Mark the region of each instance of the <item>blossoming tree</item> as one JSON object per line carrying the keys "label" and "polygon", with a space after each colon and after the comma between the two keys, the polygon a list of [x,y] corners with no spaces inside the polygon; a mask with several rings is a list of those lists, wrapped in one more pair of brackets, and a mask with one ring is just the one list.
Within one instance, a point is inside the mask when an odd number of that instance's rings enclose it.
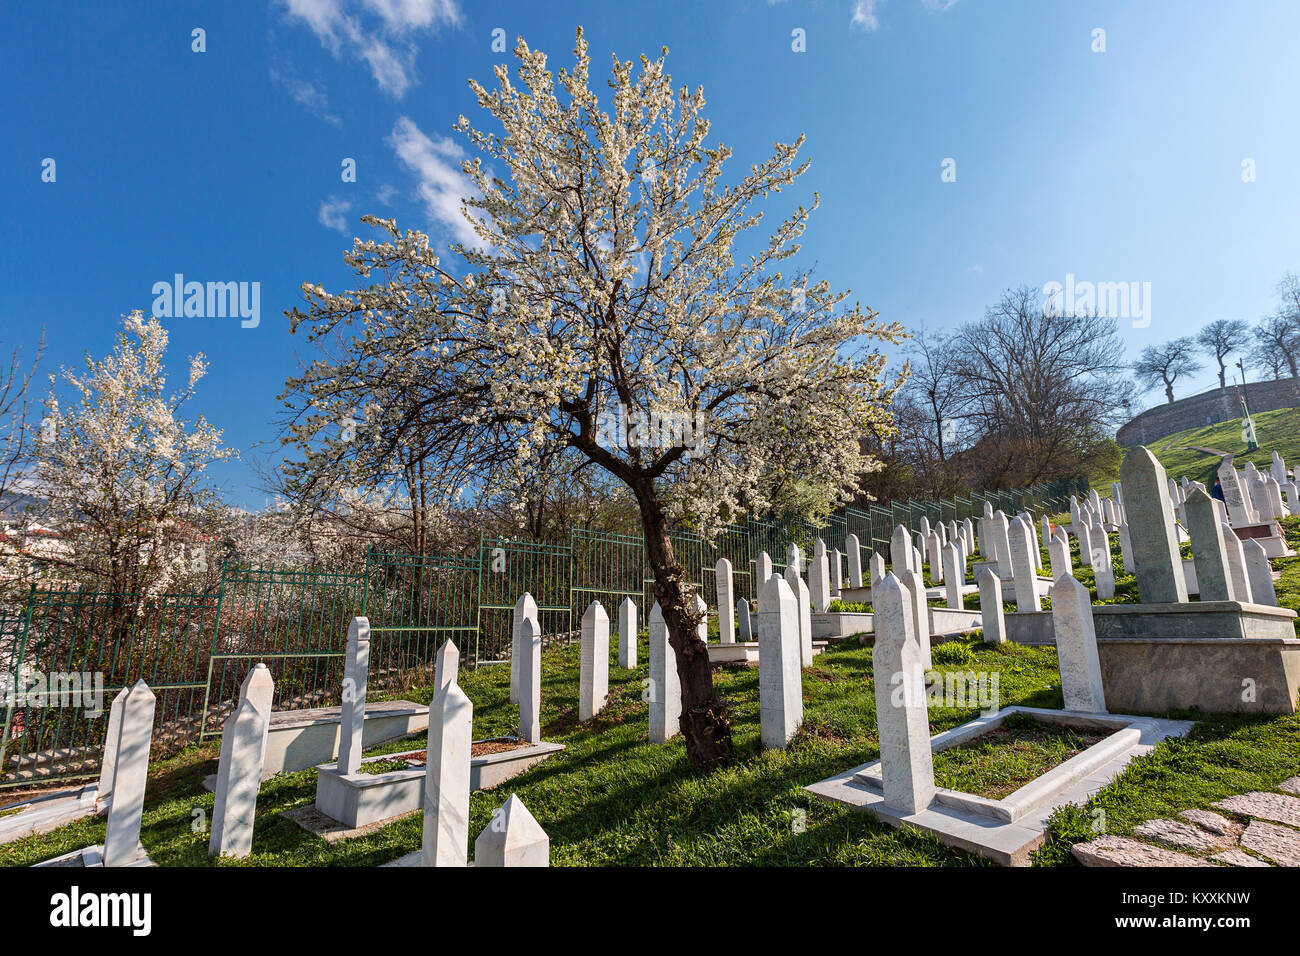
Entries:
{"label": "blossoming tree", "polygon": [[191,525],[203,522],[220,504],[215,492],[204,482],[207,466],[237,456],[234,450],[222,447],[221,432],[200,416],[192,422],[181,417],[182,407],[208,369],[203,354],[191,356],[186,387],[168,394],[164,364],[168,334],[162,324],[137,310],[126,317],[112,355],[96,361],[87,354],[84,373],[64,369],[62,375],[75,400],[63,406],[50,390],[34,453],[33,492],[47,503],[52,520],[75,546],[71,555],[50,561],[128,601],[162,592],[197,565],[206,563],[206,555],[184,547]]}
{"label": "blossoming tree", "polygon": [[888,407],[899,382],[884,382],[884,358],[865,349],[870,340],[897,342],[904,334],[802,270],[780,271],[796,252],[811,210],[799,205],[762,237],[758,202],[790,185],[809,165],[796,159],[804,138],[782,144],[732,186],[721,182],[729,148],[709,143],[702,90],[674,89],[661,58],[613,63],[608,112],[590,89],[588,45],[579,30],[573,69],[549,73],[544,54],[517,43],[518,85],[498,66],[496,91],[471,84],[497,128],[488,132],[462,117],[457,127],[483,155],[462,166],[477,192],[464,205],[480,241],[452,247],[456,266],[443,264],[425,235],[373,217],[362,220],[382,230],[382,241],[356,239],[346,260],[371,285],[339,295],[304,283],[307,309],[290,313],[294,329],[307,325],[313,339],[349,342],[344,360],[314,362],[288,389],[303,398],[293,437],[311,450],[303,464],[308,472],[344,469],[350,448],[320,433],[346,409],[370,402],[365,452],[378,459],[404,448],[444,480],[444,495],[515,487],[543,457],[561,450],[580,466],[601,468],[627,487],[639,513],[647,564],[675,654],[682,692],[681,727],[692,763],[705,769],[728,759],[731,743],[728,710],[715,694],[690,584],[669,537],[675,527],[711,535],[746,512],[764,513],[781,493],[825,510],[856,492],[858,477],[877,465],[860,451],[859,435],[892,429]]}

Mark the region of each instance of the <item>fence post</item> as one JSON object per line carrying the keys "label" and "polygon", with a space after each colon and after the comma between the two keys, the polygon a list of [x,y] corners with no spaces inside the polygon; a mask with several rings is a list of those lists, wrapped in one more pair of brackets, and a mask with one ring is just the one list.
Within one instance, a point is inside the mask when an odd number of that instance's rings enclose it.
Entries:
{"label": "fence post", "polygon": [[227,572],[229,565],[229,561],[223,561],[221,578],[219,583],[217,605],[215,610],[211,644],[209,650],[207,677],[205,684],[203,708],[199,716],[199,740],[203,741],[207,731],[207,716],[210,704],[210,698],[212,682],[212,655],[217,654]]}
{"label": "fence post", "polygon": [[[480,657],[480,639],[482,624],[483,589],[484,580],[483,563],[485,559],[484,546],[484,532],[480,529],[477,551],[478,555],[476,578],[476,598],[474,640],[474,652],[472,658],[472,666],[476,670],[479,665]],[[516,663],[513,660],[509,663],[513,674]],[[540,614],[539,612],[538,627],[540,638]]]}

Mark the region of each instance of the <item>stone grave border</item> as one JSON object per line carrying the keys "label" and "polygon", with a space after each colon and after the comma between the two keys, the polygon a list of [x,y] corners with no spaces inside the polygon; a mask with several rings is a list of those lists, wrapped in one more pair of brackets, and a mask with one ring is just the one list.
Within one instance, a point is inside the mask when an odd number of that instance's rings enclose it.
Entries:
{"label": "stone grave border", "polygon": [[958,746],[998,727],[1012,714],[1025,714],[1043,722],[1084,729],[1111,730],[1106,738],[998,800],[939,787],[928,808],[910,815],[885,805],[881,785],[879,761],[853,768],[804,788],[821,798],[869,812],[892,826],[914,828],[931,834],[944,844],[983,856],[1001,865],[1029,866],[1031,852],[1044,842],[1047,817],[1057,808],[1068,803],[1081,804],[1121,773],[1134,757],[1148,752],[1163,739],[1186,735],[1194,722],[1134,716],[1011,706],[931,737],[932,753]]}
{"label": "stone grave border", "polygon": [[[330,823],[312,818],[314,822],[330,830],[340,826],[349,831],[389,822],[422,807],[426,775],[426,763],[414,761],[413,755],[426,748],[417,745],[408,751],[375,755],[363,758],[360,763],[407,761],[411,769],[390,771],[379,774],[357,773],[340,773],[333,762],[317,766],[317,792],[314,806]],[[470,786],[473,791],[490,789],[524,772],[548,757],[565,749],[563,743],[539,742],[507,751],[476,756],[471,759]],[[515,738],[490,738],[489,742],[511,740]],[[313,827],[302,821],[297,822],[316,833]]]}

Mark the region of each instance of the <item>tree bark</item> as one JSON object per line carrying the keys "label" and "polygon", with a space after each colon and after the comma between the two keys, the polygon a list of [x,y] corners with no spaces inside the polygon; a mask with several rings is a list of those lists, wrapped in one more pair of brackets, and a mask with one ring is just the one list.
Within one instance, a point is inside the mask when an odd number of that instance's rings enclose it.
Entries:
{"label": "tree bark", "polygon": [[728,762],[732,752],[729,710],[715,693],[707,647],[696,631],[702,617],[694,609],[694,590],[687,580],[686,571],[675,558],[665,515],[651,488],[635,488],[642,518],[647,560],[654,576],[654,597],[660,608],[676,660],[682,695],[680,727],[692,765],[706,771]]}

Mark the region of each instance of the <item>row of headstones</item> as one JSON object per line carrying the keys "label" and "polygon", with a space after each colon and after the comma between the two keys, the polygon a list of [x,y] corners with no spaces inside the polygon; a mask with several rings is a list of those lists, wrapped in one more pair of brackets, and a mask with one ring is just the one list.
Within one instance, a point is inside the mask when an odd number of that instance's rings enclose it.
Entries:
{"label": "row of headstones", "polygon": [[[924,676],[930,668],[928,637],[915,608],[925,599],[892,572],[886,574],[873,594],[875,634],[873,665],[884,803],[911,815],[927,808],[936,795]],[[1106,709],[1089,592],[1073,575],[1061,574],[1049,588],[1065,709],[1102,714]],[[1001,620],[1000,590],[985,597],[985,583],[998,580],[988,567],[980,569],[981,603],[985,616],[985,640],[1001,642],[1002,635],[990,636],[990,618]]]}
{"label": "row of headstones", "polygon": [[[460,652],[450,640],[439,649],[435,661],[435,694],[429,710],[429,732],[426,749],[426,799],[421,861],[424,865],[466,865],[469,809],[473,706],[456,683]],[[243,857],[251,853],[256,805],[265,755],[274,684],[266,665],[258,664],[243,683],[237,708],[224,723],[208,855]],[[546,866],[549,858],[549,839],[520,800],[513,794],[475,841],[475,866]],[[368,618],[358,617],[348,627],[337,771],[353,775],[360,770],[370,643]],[[523,685],[531,690],[521,708],[520,737],[535,743],[539,738],[540,636],[533,627],[525,626],[528,651],[524,655]]]}
{"label": "row of headstones", "polygon": [[[256,807],[270,724],[274,683],[266,664],[258,663],[242,683],[238,705],[224,723],[209,841],[209,855],[240,858],[251,853]],[[96,800],[109,808],[102,862],[107,867],[125,866],[139,859],[141,826],[156,699],[144,680],[117,694],[110,707],[104,753]],[[434,678],[439,690],[430,711],[429,780],[453,785],[436,789],[434,817],[468,819],[470,745],[468,721],[472,719],[472,705],[456,686],[457,648],[448,641],[439,651]],[[547,865],[549,840],[521,802],[513,794],[475,842],[475,865]],[[359,769],[369,647],[369,625],[366,618],[355,618],[349,627],[338,766],[341,772],[354,773]],[[532,689],[531,702],[539,701],[540,638],[532,641],[531,668],[525,665],[524,684]],[[527,718],[521,718],[521,737],[538,741],[536,705],[531,705],[533,736],[524,734]],[[430,823],[426,820],[424,861],[429,864]]]}
{"label": "row of headstones", "polygon": [[[1164,556],[1177,554],[1177,523],[1163,517],[1159,501],[1165,484],[1172,499],[1176,483],[1168,481],[1155,458],[1144,450],[1132,459],[1129,482],[1141,488],[1141,538],[1147,555],[1148,574],[1139,573],[1143,562],[1134,548],[1122,482],[1113,483],[1111,499],[1102,499],[1094,488],[1083,502],[1071,497],[1071,531],[1077,536],[1081,559],[1093,570],[1099,600],[1109,600],[1115,596],[1115,567],[1109,532],[1116,531],[1125,569],[1150,580],[1151,551],[1168,569],[1161,580],[1183,580],[1182,568]],[[1198,568],[1205,567],[1207,583],[1200,599],[1277,605],[1266,551],[1257,541],[1242,541],[1232,532],[1224,502],[1212,499],[1199,483],[1186,483],[1187,491],[1177,497]],[[998,511],[981,521],[983,539],[988,542],[990,564],[1000,570],[1008,568],[1016,589],[1016,607],[1021,611],[1041,610],[1042,587],[1030,559],[1038,557],[1039,547],[1031,517],[1023,513],[1010,521]],[[986,633],[995,641],[1003,632],[999,599],[1001,580],[984,568],[977,574]],[[1074,573],[1067,530],[1053,526],[1043,517],[1043,531],[1048,543],[1053,580]],[[1165,601],[1186,601],[1185,581],[1181,593],[1170,587],[1145,589]],[[907,555],[906,528],[895,531],[894,553],[898,564]],[[958,606],[959,589],[950,587],[948,605]],[[945,555],[944,571],[950,564]]]}
{"label": "row of headstones", "polygon": [[[1277,606],[1268,555],[1258,541],[1239,539],[1233,531],[1227,502],[1212,498],[1203,484],[1184,479],[1182,486],[1168,477],[1157,459],[1143,448],[1126,458],[1126,477],[1112,486],[1119,541],[1125,568],[1138,576],[1141,599],[1150,603],[1186,602],[1188,598],[1178,545],[1180,527],[1191,542],[1201,601],[1228,600]],[[1080,553],[1093,569],[1100,601],[1114,597],[1114,566],[1109,540],[1101,521],[1094,490],[1087,503],[1071,499],[1072,529],[1078,538]],[[1145,558],[1136,554],[1123,496],[1125,485],[1137,486],[1139,536]],[[1056,530],[1051,548],[1054,575],[1059,560],[1063,568],[1070,559],[1068,540],[1061,528]],[[1230,462],[1224,466],[1235,474]]]}
{"label": "row of headstones", "polygon": [[[934,533],[920,535],[925,548],[915,547],[910,530],[901,525],[896,527],[891,540],[892,571],[897,576],[906,571],[921,572],[922,563],[928,556],[931,581],[944,584],[946,604],[952,608],[963,608],[962,591],[969,557],[978,549],[985,559],[985,565],[976,576],[976,584],[981,586],[984,569],[1014,581],[1018,610],[1040,610],[1043,591],[1038,575],[1044,569],[1038,532],[1031,514],[1024,511],[1011,518],[987,504],[977,539],[968,518],[969,534],[957,534],[946,544]],[[1120,529],[1121,546],[1128,551],[1121,507],[1111,500],[1097,497],[1096,504],[1070,501],[1082,557],[1095,569],[1104,598],[1113,596],[1113,567],[1106,525]],[[1065,529],[1053,529],[1046,516],[1042,517],[1042,531],[1052,553],[1052,576],[1073,571]],[[883,576],[885,569],[883,558],[874,554],[871,563],[872,586]]]}
{"label": "row of headstones", "polygon": [[[1111,600],[1115,595],[1115,573],[1114,556],[1109,535],[1112,529],[1118,534],[1122,559],[1126,570],[1132,570],[1134,561],[1130,528],[1124,503],[1122,483],[1113,483],[1111,499],[1101,499],[1094,488],[1082,503],[1073,495],[1070,500],[1071,530],[1077,539],[1081,562],[1092,569],[1099,601]],[[1050,562],[1054,579],[1062,573],[1072,573],[1072,559],[1067,532],[1058,526],[1052,533],[1049,545]]]}
{"label": "row of headstones", "polygon": [[[979,546],[972,521],[950,521],[946,532],[928,530],[928,519],[922,519],[917,542],[908,528],[899,524],[891,537],[891,566],[897,577],[912,572],[923,585],[923,571],[928,562],[931,581],[944,584],[946,604],[958,610],[964,606],[962,593],[969,559]],[[987,505],[980,523],[989,565],[1015,580],[1018,610],[1041,610],[1042,587],[1037,574],[1044,568],[1033,517],[1024,511],[1013,519]],[[1088,503],[1081,507],[1072,498],[1072,509],[1081,515],[1075,526],[1080,539],[1081,552],[1096,571],[1104,599],[1114,595],[1114,571],[1102,513],[1110,523],[1122,522],[1119,511],[1109,499],[1096,505],[1095,515]],[[843,582],[834,573],[826,586],[826,550],[824,542],[817,538],[809,573],[813,610],[828,610],[830,596],[841,592]],[[717,567],[721,641],[730,643],[730,597],[733,592],[729,562],[722,560]],[[849,567],[848,587],[860,587],[861,551],[856,535],[848,535],[845,542]],[[1064,542],[1063,552],[1055,553],[1053,572],[1073,572],[1068,541],[1059,527],[1051,540]],[[883,555],[874,552],[868,561],[869,581],[872,587],[887,573]],[[786,576],[794,568],[796,583],[802,555],[796,545],[790,545]],[[761,580],[771,576],[771,560],[764,551],[757,561]],[[743,598],[739,604],[743,630],[749,607]],[[1126,527],[1120,524],[1121,544],[1127,554]],[[1045,515],[1042,526],[1045,538],[1053,535]],[[832,572],[838,567],[840,552],[835,550]]]}
{"label": "row of headstones", "polygon": [[[763,592],[762,613],[757,613],[760,650],[760,698],[773,713],[792,714],[795,728],[803,717],[799,670],[811,662],[811,628],[806,599],[801,606],[788,580],[798,572],[788,568],[785,576],[771,575]],[[652,743],[665,743],[680,732],[681,699],[680,676],[662,612],[657,602],[652,607],[648,621],[649,643],[649,738]],[[578,721],[590,722],[605,708],[608,696],[610,621],[602,605],[596,600],[586,610],[581,622]],[[629,669],[637,667],[637,608],[628,597],[619,607],[619,666]],[[522,668],[518,689],[521,711],[536,713],[537,689],[526,675],[537,673],[532,665]],[[539,658],[540,641],[535,639],[535,619],[524,617],[522,627],[526,642],[531,639],[536,650],[530,656],[526,651],[521,659]],[[695,596],[695,612],[700,615],[697,634],[701,641],[707,641],[707,609],[701,597]],[[750,628],[750,619],[743,598],[741,604],[742,630]],[[764,680],[765,668],[775,666],[777,677]],[[785,702],[793,694],[799,697],[797,708]],[[784,746],[787,736],[774,746]],[[763,739],[777,739],[766,732]],[[786,672],[792,666],[793,678]]]}
{"label": "row of headstones", "polygon": [[[811,663],[808,587],[801,581],[799,555],[793,554],[783,575],[770,571],[760,591],[757,630],[759,652],[760,739],[764,748],[785,748],[803,721],[801,669]],[[663,616],[656,602],[650,614],[650,697],[649,738],[652,743],[665,743],[678,733],[681,703],[679,679]],[[607,687],[608,619],[598,602],[594,602],[582,619],[579,720],[590,720],[603,707]],[[902,579],[908,583],[910,632],[916,636],[924,668],[931,667],[927,601],[919,570],[904,570]],[[635,666],[635,605],[626,599],[620,610],[620,632],[631,635],[633,642],[629,666]],[[740,600],[742,632],[748,625],[747,603]],[[706,611],[702,600],[696,597],[696,609],[703,617]],[[706,624],[701,620],[699,639],[706,639]],[[1000,592],[995,605],[1001,621]]]}
{"label": "row of headstones", "polygon": [[1224,501],[1211,497],[1203,484],[1194,481],[1182,495],[1178,506],[1190,541],[1201,601],[1234,601],[1276,606],[1277,600],[1268,556],[1263,546],[1254,539],[1241,540],[1234,531]]}
{"label": "row of headstones", "polygon": [[[520,738],[531,743],[540,741],[540,704],[541,634],[536,601],[528,592],[515,602],[510,667],[510,701],[520,705]],[[650,642],[650,695],[649,738],[660,744],[677,733],[680,715],[680,682],[663,617],[657,602],[652,608],[648,623]],[[582,616],[580,634],[579,700],[578,716],[580,722],[592,721],[606,706],[609,690],[610,620],[600,601],[593,601]],[[638,667],[638,610],[631,598],[625,598],[618,610],[618,666],[630,670]],[[708,639],[704,602],[697,596],[695,609],[702,617],[698,632],[702,641]]]}
{"label": "row of headstones", "polygon": [[[1268,557],[1259,542],[1239,539],[1233,529],[1230,503],[1213,498],[1198,481],[1181,486],[1169,479],[1163,466],[1147,448],[1140,447],[1126,455],[1121,467],[1121,484],[1131,504],[1129,540],[1140,599],[1143,603],[1189,603],[1188,589],[1179,544],[1180,528],[1184,528],[1191,545],[1201,601],[1231,600],[1247,603],[1277,605]],[[1220,470],[1226,498],[1233,496]],[[1230,462],[1226,462],[1227,469],[1235,474]]]}
{"label": "row of headstones", "polygon": [[[941,583],[948,579],[946,555],[949,549],[957,549],[962,556],[960,566],[964,569],[966,560],[979,549],[975,525],[970,517],[961,521],[937,522],[933,527],[924,515],[915,534],[903,525],[897,525],[890,539],[890,558],[895,572],[905,567],[920,571],[924,565],[929,565],[932,582]],[[842,586],[857,588],[864,586],[860,539],[854,534],[848,534],[845,539],[848,573],[846,580],[841,578],[838,567],[840,552],[835,550],[834,593],[841,592]],[[884,556],[874,551],[868,560],[866,586],[872,586],[883,577],[886,568]],[[993,515],[991,506],[986,505],[986,518]]]}
{"label": "row of headstones", "polygon": [[[1072,529],[1077,537],[1082,558],[1093,568],[1100,601],[1114,597],[1114,561],[1107,526],[1117,529],[1124,566],[1138,576],[1143,601],[1188,601],[1168,488],[1172,487],[1154,456],[1142,448],[1125,461],[1126,478],[1112,486],[1112,499],[1100,500],[1094,488],[1085,502],[1071,498]],[[1277,606],[1268,555],[1257,541],[1239,539],[1233,531],[1223,502],[1212,498],[1198,482],[1182,500],[1203,601],[1228,600]],[[1018,610],[1041,610],[1038,578],[1032,573],[1026,551],[1038,551],[1032,525],[1023,514],[1010,524],[1010,532],[999,548],[1006,522],[994,516],[989,537],[993,554],[1010,552]],[[1005,634],[1000,579],[986,565],[977,575],[986,641],[1001,642]],[[1073,578],[1072,558],[1066,529],[1059,527],[1052,530],[1049,548],[1054,590],[1066,576],[1077,586],[1073,592],[1087,596],[1087,590]],[[1145,558],[1135,553],[1124,494],[1125,484],[1135,487],[1140,504],[1135,518]],[[1044,533],[1051,528],[1044,518]],[[1053,596],[1054,619],[1057,602]]]}
{"label": "row of headstones", "polygon": [[[798,668],[811,662],[811,635],[807,619],[811,589],[801,581],[802,553],[792,544],[784,576],[774,575],[766,551],[759,557],[759,573],[767,582],[759,599],[760,708],[771,720],[762,720],[764,745],[783,747],[803,716]],[[1040,553],[1036,527],[1027,512],[1010,519],[988,507],[981,524],[992,560],[977,573],[985,641],[998,644],[1005,640],[1001,577],[992,569],[1010,566],[1018,610],[1041,610]],[[947,581],[949,607],[960,607],[968,547],[977,543],[957,525],[951,542],[945,544],[933,532],[924,552],[914,546],[909,529],[899,525],[890,541],[896,580],[906,593],[918,658],[926,669],[930,666],[928,612],[921,563],[927,553],[941,556],[939,564]],[[1101,601],[1114,596],[1114,563],[1107,526],[1118,530],[1125,568],[1135,568],[1121,483],[1114,484],[1111,498],[1102,500],[1094,489],[1085,503],[1071,498],[1072,528],[1079,540],[1080,553],[1093,569]],[[651,614],[651,741],[662,743],[675,734],[680,710],[680,692],[662,615],[656,605]],[[583,617],[579,719],[588,721],[603,707],[608,688],[608,617],[598,602],[594,602]],[[1207,540],[1215,546],[1219,565],[1237,581],[1230,594],[1248,593],[1252,576],[1262,577],[1272,595],[1267,559],[1257,543],[1242,544],[1225,524],[1206,539],[1198,521],[1195,542]],[[1043,520],[1044,534],[1051,534],[1052,594],[1060,586],[1072,589],[1067,607],[1076,610],[1080,593],[1085,607],[1090,606],[1088,591],[1074,578],[1067,532]],[[723,558],[717,565],[721,641],[731,643],[735,638],[730,612],[734,583],[730,563]],[[620,666],[636,667],[636,607],[629,597],[620,607]],[[817,539],[810,577],[818,588],[829,587],[825,544]],[[741,640],[751,635],[749,607],[743,598],[738,605]],[[881,555],[871,556],[872,587],[886,575]],[[706,639],[703,601],[696,597],[701,641]],[[1207,601],[1216,599],[1215,577],[1211,571]],[[848,540],[850,569],[855,564],[852,535]],[[1081,632],[1085,624],[1073,621],[1065,629]],[[1194,498],[1192,511],[1199,515],[1203,503]],[[1239,561],[1232,561],[1233,548],[1242,550]],[[1092,633],[1090,612],[1085,626]],[[1202,487],[1197,495],[1209,501]]]}
{"label": "row of headstones", "polygon": [[[1217,472],[1229,518],[1234,526],[1261,524],[1269,520],[1300,514],[1300,485],[1288,475],[1284,459],[1275,451],[1269,473],[1260,472],[1253,462],[1248,462],[1242,470],[1237,470],[1231,458],[1224,458]],[[1180,518],[1184,515],[1180,507],[1193,484],[1185,477],[1181,486],[1170,479],[1169,488],[1171,499]]]}
{"label": "row of headstones", "polygon": [[[976,545],[986,562],[975,574],[981,594],[981,610],[989,607],[984,593],[995,585],[1000,594],[1002,579],[1013,580],[1017,607],[1021,611],[1040,610],[1043,587],[1038,574],[1044,570],[1037,527],[1031,514],[1022,512],[1011,518],[987,504],[978,539],[959,536],[945,546],[930,534],[927,550],[931,558],[931,580],[944,585],[946,604],[951,608],[962,609],[967,563]],[[902,525],[896,527],[891,542],[892,571],[897,576],[910,571],[920,573],[920,559],[925,553],[912,546],[911,532]],[[1081,518],[1077,526],[1081,535],[1081,553],[1091,557],[1095,552],[1090,539],[1094,534],[1107,541],[1104,562],[1099,554],[1093,563],[1103,581],[1110,570],[1108,539],[1099,517],[1090,532]],[[1053,541],[1065,540],[1064,551],[1052,550],[1053,575],[1073,572],[1068,543],[1061,528],[1054,533],[1045,515],[1042,520],[1043,538]],[[873,561],[872,585],[884,574],[884,565]],[[992,576],[992,580],[985,580],[985,571]]]}
{"label": "row of headstones", "polygon": [[[800,565],[796,557],[781,576],[770,572],[761,592],[757,627],[760,663],[760,699],[762,738],[766,747],[784,747],[802,720],[801,668],[811,663],[812,645],[808,590],[799,573]],[[649,741],[664,744],[680,732],[681,697],[680,680],[663,613],[656,601],[649,615]],[[536,741],[539,700],[540,644],[535,601],[526,593],[517,603],[511,667],[512,693],[521,707],[521,738]],[[604,708],[608,699],[610,621],[600,601],[594,601],[583,614],[580,633],[579,722],[592,721]],[[629,669],[637,667],[637,607],[629,597],[619,607],[619,666]],[[697,594],[694,609],[700,617],[697,634],[701,641],[707,641],[707,606]],[[746,600],[739,603],[740,637],[747,641],[753,630]],[[729,610],[730,567],[721,568],[720,606]],[[735,635],[729,613],[720,615],[720,630],[725,643],[734,643]]]}
{"label": "row of headstones", "polygon": [[[143,808],[157,697],[142,679],[131,687],[122,689],[111,702],[96,799],[98,805],[108,807],[102,864],[107,867],[125,866],[139,859]],[[251,848],[253,820],[268,731],[273,683],[264,664],[258,664],[242,683],[240,704],[225,722],[209,843],[209,855],[246,856]]]}

